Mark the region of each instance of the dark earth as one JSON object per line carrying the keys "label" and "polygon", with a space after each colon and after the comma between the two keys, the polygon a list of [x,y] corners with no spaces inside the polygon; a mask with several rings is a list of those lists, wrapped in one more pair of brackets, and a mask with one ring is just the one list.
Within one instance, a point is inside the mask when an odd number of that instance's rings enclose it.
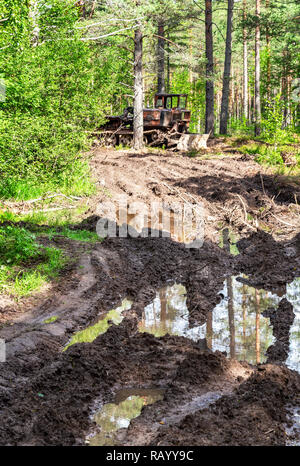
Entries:
{"label": "dark earth", "polygon": [[[289,344],[289,331],[294,319],[293,305],[283,298],[277,309],[268,309],[265,313],[270,319],[276,341],[268,350],[267,363],[255,365],[237,361],[218,351],[213,352],[201,344],[184,337],[167,335],[160,337],[138,331],[138,324],[146,305],[152,302],[157,291],[168,283],[180,283],[186,286],[190,328],[205,323],[209,312],[219,303],[225,278],[244,273],[251,286],[284,294],[285,286],[300,275],[300,186],[295,179],[273,176],[248,157],[237,155],[229,157],[193,158],[173,153],[118,151],[95,148],[90,161],[99,187],[97,195],[86,201],[89,209],[82,222],[72,227],[95,231],[101,202],[114,200],[118,194],[125,194],[132,200],[144,201],[148,206],[154,200],[170,201],[188,199],[193,204],[201,202],[205,210],[205,233],[203,247],[190,250],[182,243],[171,238],[109,238],[88,246],[61,237],[56,241],[77,259],[63,271],[59,280],[35,297],[15,303],[6,296],[0,301],[1,337],[6,341],[6,363],[0,363],[0,445],[85,445],[87,435],[98,431],[91,415],[104,404],[112,402],[118,390],[126,388],[164,388],[164,399],[143,408],[140,416],[131,421],[129,428],[119,430],[120,445],[282,445],[288,444],[289,409],[299,406],[300,375],[285,366]],[[118,306],[125,297],[133,302],[132,308],[123,313],[125,317],[120,325],[113,325],[91,343],[76,344],[62,352],[73,333],[95,323],[108,311]],[[224,227],[235,233],[239,255],[232,255],[228,247],[219,247]],[[55,315],[57,320],[46,325],[44,321]]]}

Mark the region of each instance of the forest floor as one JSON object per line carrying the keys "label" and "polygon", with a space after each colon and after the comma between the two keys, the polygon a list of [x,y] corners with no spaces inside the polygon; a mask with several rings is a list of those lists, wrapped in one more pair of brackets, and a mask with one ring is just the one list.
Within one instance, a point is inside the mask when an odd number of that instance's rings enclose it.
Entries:
{"label": "forest floor", "polygon": [[[291,329],[299,317],[300,295],[300,186],[298,177],[277,175],[257,164],[250,155],[239,154],[219,141],[201,156],[191,157],[166,151],[148,150],[139,153],[94,147],[91,163],[98,193],[85,201],[86,211],[72,229],[95,231],[103,201],[116,202],[120,195],[126,195],[130,202],[139,201],[150,207],[153,202],[161,201],[166,205],[178,202],[203,207],[205,224],[203,246],[197,249],[188,249],[182,241],[167,237],[118,237],[92,243],[85,243],[59,235],[52,239],[41,237],[40,241],[60,246],[72,260],[61,272],[59,280],[55,280],[34,296],[16,301],[4,294],[0,299],[0,337],[6,341],[6,363],[1,363],[0,384],[0,445],[79,445],[83,444],[158,445],[280,445],[300,443],[299,408],[300,379],[299,370],[299,328],[294,343],[298,357],[291,358]],[[85,342],[84,333],[79,343],[64,349],[76,333],[100,322],[106,323],[93,342]],[[118,309],[124,299],[128,301],[119,320],[109,311]],[[243,329],[242,310],[247,313],[247,336]],[[271,324],[263,328],[263,318],[269,317]],[[119,421],[112,426],[110,412]],[[222,231],[229,228],[229,242]],[[242,299],[248,299],[244,309]]]}

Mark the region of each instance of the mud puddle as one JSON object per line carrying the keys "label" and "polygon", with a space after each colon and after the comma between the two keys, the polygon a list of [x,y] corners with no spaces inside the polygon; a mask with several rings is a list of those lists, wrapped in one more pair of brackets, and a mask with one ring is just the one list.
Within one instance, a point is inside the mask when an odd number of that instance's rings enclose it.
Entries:
{"label": "mud puddle", "polygon": [[195,412],[195,411],[204,409],[208,407],[222,397],[226,392],[219,391],[217,392],[208,392],[202,395],[193,398],[190,402],[186,403],[181,406],[176,408],[172,414],[172,412],[162,419],[163,424],[170,425],[180,421],[183,417],[187,415]]}
{"label": "mud puddle", "polygon": [[290,342],[289,353],[288,357],[286,361],[286,365],[291,369],[298,371],[300,374],[300,278],[296,278],[291,284],[287,284],[287,291],[286,296],[289,302],[292,304],[295,317],[290,329]]}
{"label": "mud puddle", "polygon": [[132,302],[127,299],[124,299],[121,305],[115,309],[110,310],[107,314],[94,325],[90,326],[85,329],[75,333],[63,350],[64,352],[71,346],[77,343],[89,342],[93,342],[98,336],[105,333],[111,325],[111,322],[116,325],[118,325],[122,322],[123,318],[122,312],[131,308]]}
{"label": "mud puddle", "polygon": [[[271,307],[276,309],[283,297],[261,289],[259,290],[237,280],[245,277],[234,276],[226,279],[224,283],[224,287],[220,295],[222,301],[208,314],[206,323],[189,329],[189,311],[187,307],[186,288],[181,284],[177,284],[160,289],[152,303],[145,307],[138,331],[150,333],[158,337],[168,334],[172,335],[183,336],[198,342],[201,348],[224,352],[231,358],[254,364],[264,363],[267,359],[266,351],[275,341],[269,318],[262,315],[265,310]],[[292,369],[299,371],[299,357],[300,279],[295,279],[292,283],[287,285],[286,297],[293,305],[296,317],[290,331],[290,348],[286,365]]]}
{"label": "mud puddle", "polygon": [[101,431],[95,435],[88,437],[86,442],[92,446],[109,446],[118,445],[119,443],[126,434],[126,430],[129,426],[132,419],[137,418],[141,413],[144,406],[150,405],[163,399],[164,393],[164,389],[124,389],[117,392],[114,403],[105,404],[99,412],[95,414],[94,419]]}
{"label": "mud puddle", "polygon": [[300,409],[296,407],[288,407],[288,413],[289,411],[288,418],[289,423],[285,428],[285,429],[287,437],[286,445],[289,446],[300,446]]}

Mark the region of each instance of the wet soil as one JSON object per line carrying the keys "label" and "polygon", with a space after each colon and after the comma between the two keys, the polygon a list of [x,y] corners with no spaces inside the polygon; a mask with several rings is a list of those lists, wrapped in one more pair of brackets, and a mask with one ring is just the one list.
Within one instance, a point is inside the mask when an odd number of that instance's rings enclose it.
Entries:
{"label": "wet soil", "polygon": [[[294,305],[285,298],[286,284],[300,276],[300,253],[299,212],[297,204],[298,188],[268,180],[268,175],[254,162],[238,157],[204,160],[166,153],[158,154],[97,150],[91,162],[99,187],[86,218],[74,228],[87,228],[95,231],[99,204],[125,193],[132,200],[141,200],[148,205],[155,200],[171,201],[184,199],[203,204],[205,209],[205,233],[203,247],[189,250],[183,243],[166,237],[152,238],[109,238],[83,249],[78,256],[78,243],[61,238],[76,259],[62,275],[59,283],[54,283],[38,298],[16,305],[3,301],[0,337],[6,341],[6,363],[0,363],[0,445],[81,445],[100,431],[94,417],[106,404],[113,403],[119,390],[163,389],[163,399],[143,407],[139,416],[131,420],[129,428],[119,430],[114,441],[122,445],[276,445],[287,444],[286,426],[289,421],[288,410],[298,405],[300,374],[284,366],[288,350],[288,335],[294,319]],[[207,323],[208,314],[221,302],[224,282],[229,276],[245,275],[249,286],[283,296],[278,308],[267,311],[277,343],[276,350],[269,348],[268,364],[252,364],[236,360],[197,341],[178,335],[156,336],[139,330],[145,307],[152,303],[160,289],[177,283],[185,286],[189,328]],[[117,308],[126,297],[133,305],[123,312],[124,319],[117,325],[110,321],[107,331],[88,343],[82,342],[63,350],[74,334],[104,319],[107,312]],[[234,257],[229,248],[218,247],[223,227],[229,227],[239,239],[237,245],[239,254]],[[44,323],[54,317],[56,321]]]}

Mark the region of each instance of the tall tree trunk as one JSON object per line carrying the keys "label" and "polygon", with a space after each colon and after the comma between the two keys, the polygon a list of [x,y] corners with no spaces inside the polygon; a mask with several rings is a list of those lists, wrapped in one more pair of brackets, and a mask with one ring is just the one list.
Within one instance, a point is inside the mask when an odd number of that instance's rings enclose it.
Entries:
{"label": "tall tree trunk", "polygon": [[39,0],[31,0],[30,4],[29,15],[32,25],[31,40],[31,44],[33,47],[37,46],[39,42],[39,38],[40,30],[38,22],[39,12]]}
{"label": "tall tree trunk", "polygon": [[168,52],[167,57],[167,92],[170,93],[170,57]]}
{"label": "tall tree trunk", "polygon": [[212,21],[212,0],[205,0],[205,23],[206,45],[206,103],[205,126],[205,132],[213,134],[214,132],[214,87],[213,74],[214,70],[213,53],[213,44]]}
{"label": "tall tree trunk", "polygon": [[[245,25],[243,28],[243,114],[246,121],[248,118],[248,52],[247,35],[247,31]],[[247,16],[247,0],[243,0],[243,19],[246,20]]]}
{"label": "tall tree trunk", "polygon": [[162,93],[165,92],[165,41],[164,39],[165,29],[163,20],[160,20],[158,24],[158,30],[157,53],[157,83],[158,93]]}
{"label": "tall tree trunk", "polygon": [[259,136],[261,132],[261,106],[260,83],[260,24],[261,0],[256,0],[256,8],[257,24],[255,32],[255,136]]}
{"label": "tall tree trunk", "polygon": [[91,10],[89,16],[90,20],[93,16],[95,11],[97,0],[94,0],[92,4]]}
{"label": "tall tree trunk", "polygon": [[[267,25],[266,30],[266,34],[267,54],[267,96],[269,102],[271,99],[271,44],[269,28]],[[269,6],[269,0],[266,0],[266,8],[270,7]]]}
{"label": "tall tree trunk", "polygon": [[143,148],[143,61],[143,39],[141,27],[139,27],[135,30],[134,45],[134,113],[133,126],[134,148],[135,150],[139,150]]}
{"label": "tall tree trunk", "polygon": [[230,76],[231,68],[232,46],[232,24],[233,14],[234,0],[228,0],[227,17],[227,26],[226,41],[225,58],[223,80],[222,102],[221,104],[220,127],[220,134],[227,134],[228,113],[229,99],[229,94]]}

